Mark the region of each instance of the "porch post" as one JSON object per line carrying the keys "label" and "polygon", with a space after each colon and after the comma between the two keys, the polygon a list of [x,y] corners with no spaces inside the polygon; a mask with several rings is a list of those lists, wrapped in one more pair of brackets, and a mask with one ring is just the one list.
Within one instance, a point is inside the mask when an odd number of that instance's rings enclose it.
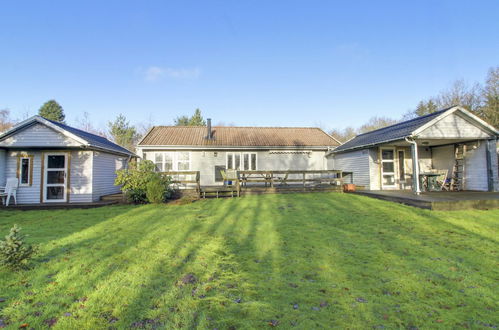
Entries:
{"label": "porch post", "polygon": [[419,163],[417,145],[416,141],[412,140],[413,141],[407,141],[411,143],[412,166],[413,172],[413,192],[418,195],[422,192],[420,191],[419,172]]}

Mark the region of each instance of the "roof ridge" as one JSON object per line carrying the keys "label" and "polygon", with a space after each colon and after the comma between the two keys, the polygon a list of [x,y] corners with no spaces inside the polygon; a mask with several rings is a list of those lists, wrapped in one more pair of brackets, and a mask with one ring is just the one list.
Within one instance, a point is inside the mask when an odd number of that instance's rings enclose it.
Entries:
{"label": "roof ridge", "polygon": [[[262,128],[283,129],[317,129],[323,131],[325,131],[319,127],[309,126],[255,126],[212,126],[212,128]],[[152,127],[157,128],[206,128],[206,126],[185,126],[165,125],[157,125]]]}
{"label": "roof ridge", "polygon": [[371,133],[377,132],[386,129],[388,129],[401,124],[405,124],[431,116],[433,116],[439,113],[442,113],[449,110],[455,106],[450,107],[440,110],[421,116],[416,117],[409,120],[403,121],[387,126],[370,131],[356,135],[356,137],[365,135]]}

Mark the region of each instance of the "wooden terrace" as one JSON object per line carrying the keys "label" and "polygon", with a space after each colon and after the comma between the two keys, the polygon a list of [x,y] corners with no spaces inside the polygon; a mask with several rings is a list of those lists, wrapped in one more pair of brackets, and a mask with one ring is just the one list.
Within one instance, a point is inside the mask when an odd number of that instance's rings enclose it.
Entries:
{"label": "wooden terrace", "polygon": [[162,172],[166,175],[172,177],[174,184],[185,189],[195,189],[201,198],[216,197],[239,197],[244,195],[274,193],[310,192],[325,191],[341,191],[345,174],[352,174],[336,170],[312,170],[308,171],[300,170],[284,170],[238,171],[228,172],[224,174],[223,185],[201,186],[200,181],[200,171],[178,171]]}

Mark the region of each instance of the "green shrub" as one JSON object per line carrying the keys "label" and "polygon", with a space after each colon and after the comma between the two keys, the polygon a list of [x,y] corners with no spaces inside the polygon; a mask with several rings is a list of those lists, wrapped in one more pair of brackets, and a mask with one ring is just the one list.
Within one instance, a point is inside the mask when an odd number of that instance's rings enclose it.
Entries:
{"label": "green shrub", "polygon": [[137,164],[133,162],[128,169],[117,171],[117,177],[114,184],[122,186],[122,190],[130,201],[134,203],[146,203],[148,202],[159,203],[164,201],[172,195],[171,182],[170,177],[163,176],[161,173],[156,172],[154,163],[148,160],[144,160]]}
{"label": "green shrub", "polygon": [[32,256],[37,250],[31,245],[27,245],[24,241],[25,237],[20,233],[21,229],[15,224],[10,230],[9,234],[5,237],[5,241],[0,241],[0,262],[4,265],[12,269],[17,270],[22,268],[26,268],[27,263]]}
{"label": "green shrub", "polygon": [[146,194],[147,200],[151,203],[156,203],[154,204],[163,203],[166,199],[166,197],[165,197],[168,186],[167,186],[162,178],[157,177],[148,182],[146,189]]}

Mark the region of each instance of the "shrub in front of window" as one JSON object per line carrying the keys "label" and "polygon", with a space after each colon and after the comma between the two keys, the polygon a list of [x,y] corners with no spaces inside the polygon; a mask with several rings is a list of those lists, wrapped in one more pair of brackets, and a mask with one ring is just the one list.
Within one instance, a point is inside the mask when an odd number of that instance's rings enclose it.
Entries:
{"label": "shrub in front of window", "polygon": [[0,263],[14,270],[18,270],[20,269],[27,268],[27,264],[30,259],[36,251],[34,247],[25,243],[25,236],[20,233],[21,229],[15,224],[10,230],[9,234],[6,236],[4,241],[0,241]]}
{"label": "shrub in front of window", "polygon": [[148,190],[148,183],[155,181],[159,181],[163,189],[163,201],[166,199],[171,197],[172,193],[170,177],[164,176],[162,174],[155,171],[155,164],[148,160],[144,160],[137,164],[135,163],[130,164],[130,168],[117,171],[117,177],[114,184],[122,186],[122,190],[125,194],[128,200],[134,203],[145,203],[149,202],[147,190]]}
{"label": "shrub in front of window", "polygon": [[169,198],[170,198],[172,194],[172,190],[169,188],[171,183],[168,176],[166,177],[159,175],[147,183],[146,190],[146,195],[147,199],[150,203],[154,203],[156,204],[165,202]]}

